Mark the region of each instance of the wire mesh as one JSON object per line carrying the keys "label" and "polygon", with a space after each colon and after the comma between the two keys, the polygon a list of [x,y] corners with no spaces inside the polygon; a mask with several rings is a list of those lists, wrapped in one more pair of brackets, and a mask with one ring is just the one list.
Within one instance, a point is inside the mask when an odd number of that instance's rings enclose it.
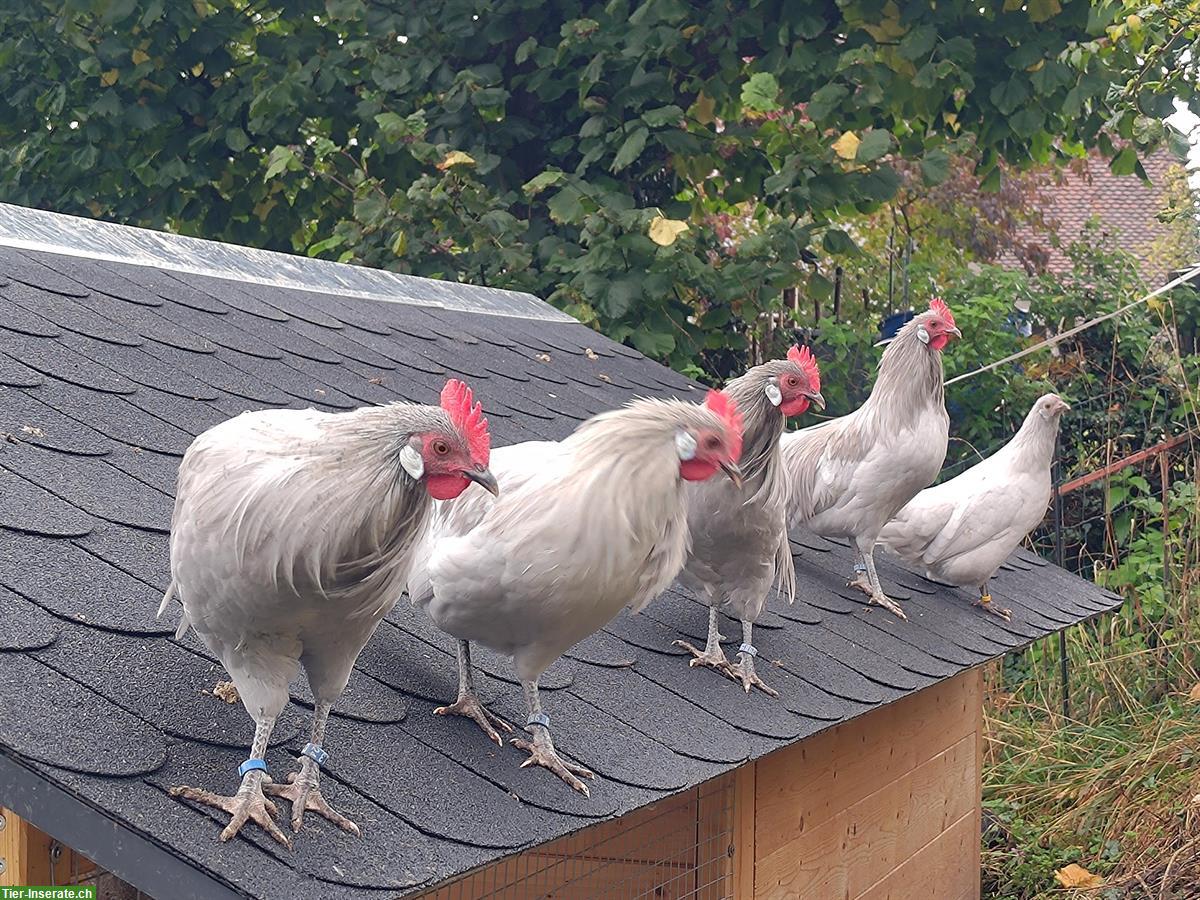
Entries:
{"label": "wire mesh", "polygon": [[734,776],[726,775],[653,805],[556,840],[492,864],[424,894],[422,900],[605,900],[723,900],[734,897]]}

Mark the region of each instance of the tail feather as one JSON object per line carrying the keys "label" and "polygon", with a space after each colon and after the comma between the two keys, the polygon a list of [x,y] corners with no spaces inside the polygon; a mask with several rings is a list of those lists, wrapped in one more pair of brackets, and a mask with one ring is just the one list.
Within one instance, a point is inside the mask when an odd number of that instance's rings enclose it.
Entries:
{"label": "tail feather", "polygon": [[169,603],[175,596],[177,592],[177,582],[172,578],[156,613],[156,619],[160,619],[166,610]]}
{"label": "tail feather", "polygon": [[776,553],[776,581],[779,590],[786,598],[790,606],[794,605],[796,590],[796,577],[793,558],[788,537],[785,531],[780,541]]}

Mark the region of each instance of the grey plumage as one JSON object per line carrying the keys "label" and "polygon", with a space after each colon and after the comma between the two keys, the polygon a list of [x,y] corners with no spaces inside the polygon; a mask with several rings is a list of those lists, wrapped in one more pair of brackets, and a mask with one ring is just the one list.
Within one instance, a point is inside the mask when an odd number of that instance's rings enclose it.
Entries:
{"label": "grey plumage", "polygon": [[[306,410],[272,410],[244,414],[204,432],[189,447],[180,466],[171,536],[171,586],[162,606],[175,594],[183,605],[181,630],[189,624],[224,664],[257,728],[252,758],[261,758],[274,722],[288,700],[290,683],[302,663],[316,702],[312,742],[319,747],[327,712],[343,691],[357,655],[404,588],[418,538],[429,516],[431,501],[424,486],[404,467],[402,453],[418,435],[444,436],[446,453],[466,453],[466,441],[442,408],[395,404],[335,414]],[[262,771],[247,772],[237,798],[222,798],[194,788],[176,789],[178,795],[218,806],[235,815],[222,839],[233,835],[249,815],[286,843],[268,813],[273,804],[263,799],[261,785],[294,801],[293,825],[306,804],[351,832],[357,827],[324,804],[305,756],[305,797],[295,797],[294,786],[273,788]]]}
{"label": "grey plumage", "polygon": [[467,699],[470,672],[461,655],[465,642],[477,642],[511,657],[526,691],[534,742],[518,742],[538,764],[545,765],[578,790],[588,792],[577,776],[592,774],[558,759],[542,716],[536,683],[542,672],[569,647],[603,627],[626,606],[638,611],[669,584],[683,566],[688,540],[679,438],[686,431],[696,446],[707,447],[705,435],[725,435],[725,422],[706,407],[675,401],[640,400],[588,420],[560,444],[520,445],[495,452],[501,496],[491,503],[472,487],[456,500],[441,504],[430,537],[426,571],[413,578],[412,596],[440,628],[460,640],[460,696],[454,712],[469,715],[498,740],[479,712],[477,698]]}
{"label": "grey plumage", "polygon": [[[691,547],[679,580],[706,600],[710,606],[708,639],[703,652],[685,641],[675,642],[693,654],[692,665],[707,665],[730,677],[740,678],[747,693],[756,685],[769,694],[775,694],[755,673],[751,628],[763,610],[770,587],[775,582],[790,604],[794,600],[796,583],[786,524],[788,486],[779,443],[787,419],[779,406],[781,376],[792,374],[807,386],[808,374],[792,359],[782,359],[756,366],[728,384],[724,391],[735,400],[744,418],[743,446],[740,464],[745,482],[739,487],[722,478],[688,484],[687,499]],[[721,648],[716,627],[718,609],[724,604],[743,624],[743,649],[738,666],[730,665]],[[820,397],[817,387],[810,387],[806,395]]]}
{"label": "grey plumage", "polygon": [[985,607],[991,602],[986,585],[1001,564],[1044,517],[1052,492],[1051,467],[1062,412],[1069,408],[1056,394],[1046,394],[1035,402],[1015,436],[1001,450],[954,478],[920,492],[883,528],[878,540],[888,551],[924,569],[931,578],[958,586],[978,588]]}
{"label": "grey plumage", "polygon": [[[933,483],[943,464],[948,443],[949,419],[944,405],[941,351],[926,339],[939,314],[931,309],[912,318],[883,352],[876,383],[864,404],[850,414],[781,437],[783,460],[789,476],[789,520],[792,525],[804,524],[817,534],[853,538],[865,568],[865,579],[854,580],[877,602],[903,617],[900,607],[884,595],[874,572],[873,547],[883,526],[922,489]],[[951,317],[948,327],[957,334]]]}

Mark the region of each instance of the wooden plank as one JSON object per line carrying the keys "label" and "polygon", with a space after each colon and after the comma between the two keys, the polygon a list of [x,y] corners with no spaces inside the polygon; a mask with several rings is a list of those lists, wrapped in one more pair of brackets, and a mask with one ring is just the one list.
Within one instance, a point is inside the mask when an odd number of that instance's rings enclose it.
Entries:
{"label": "wooden plank", "polygon": [[0,832],[0,858],[4,863],[3,871],[0,875],[0,886],[71,884],[81,880],[82,875],[94,874],[95,865],[85,857],[62,845],[57,845],[58,859],[52,859],[56,845],[54,839],[7,809],[0,808],[2,814]]}
{"label": "wooden plank", "polygon": [[756,896],[762,898],[811,897],[853,897],[878,882],[963,817],[975,815],[977,749],[975,735],[968,735],[951,747],[854,804],[832,818],[804,831],[798,839],[757,860]]}
{"label": "wooden plank", "polygon": [[756,780],[757,824],[755,842],[756,857],[762,859],[797,839],[804,831],[819,825],[975,732],[978,713],[977,674],[966,672],[758,760]]}
{"label": "wooden plank", "polygon": [[735,849],[735,821],[736,775],[731,771],[699,786],[695,856],[696,900],[722,900],[733,895],[733,857],[730,851]]}
{"label": "wooden plank", "polygon": [[972,811],[873,886],[857,896],[854,900],[928,900],[933,897],[979,896],[979,836],[975,827],[976,813]]}
{"label": "wooden plank", "polygon": [[736,897],[755,898],[757,853],[756,842],[758,809],[757,804],[757,763],[751,762],[735,770],[733,883]]}

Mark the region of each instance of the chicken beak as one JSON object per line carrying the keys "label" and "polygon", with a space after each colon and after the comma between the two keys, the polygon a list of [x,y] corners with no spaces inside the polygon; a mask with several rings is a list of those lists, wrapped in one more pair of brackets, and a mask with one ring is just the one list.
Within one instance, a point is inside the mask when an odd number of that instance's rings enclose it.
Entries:
{"label": "chicken beak", "polygon": [[806,395],[819,410],[824,411],[826,407],[826,404],[822,394],[818,392],[807,393]]}
{"label": "chicken beak", "polygon": [[741,488],[743,483],[743,476],[739,467],[731,461],[722,461],[720,465],[721,470],[725,473],[737,488]]}
{"label": "chicken beak", "polygon": [[481,467],[476,469],[463,471],[465,477],[479,485],[495,496],[499,496],[499,485],[494,475],[487,468]]}
{"label": "chicken beak", "polygon": [[952,335],[959,339],[963,338],[962,337],[962,333],[960,329],[956,327],[952,327],[945,333]]}
{"label": "chicken beak", "polygon": [[1070,411],[1072,407],[1071,408],[1070,404],[1060,398],[1059,403],[1058,411],[1063,412]]}

